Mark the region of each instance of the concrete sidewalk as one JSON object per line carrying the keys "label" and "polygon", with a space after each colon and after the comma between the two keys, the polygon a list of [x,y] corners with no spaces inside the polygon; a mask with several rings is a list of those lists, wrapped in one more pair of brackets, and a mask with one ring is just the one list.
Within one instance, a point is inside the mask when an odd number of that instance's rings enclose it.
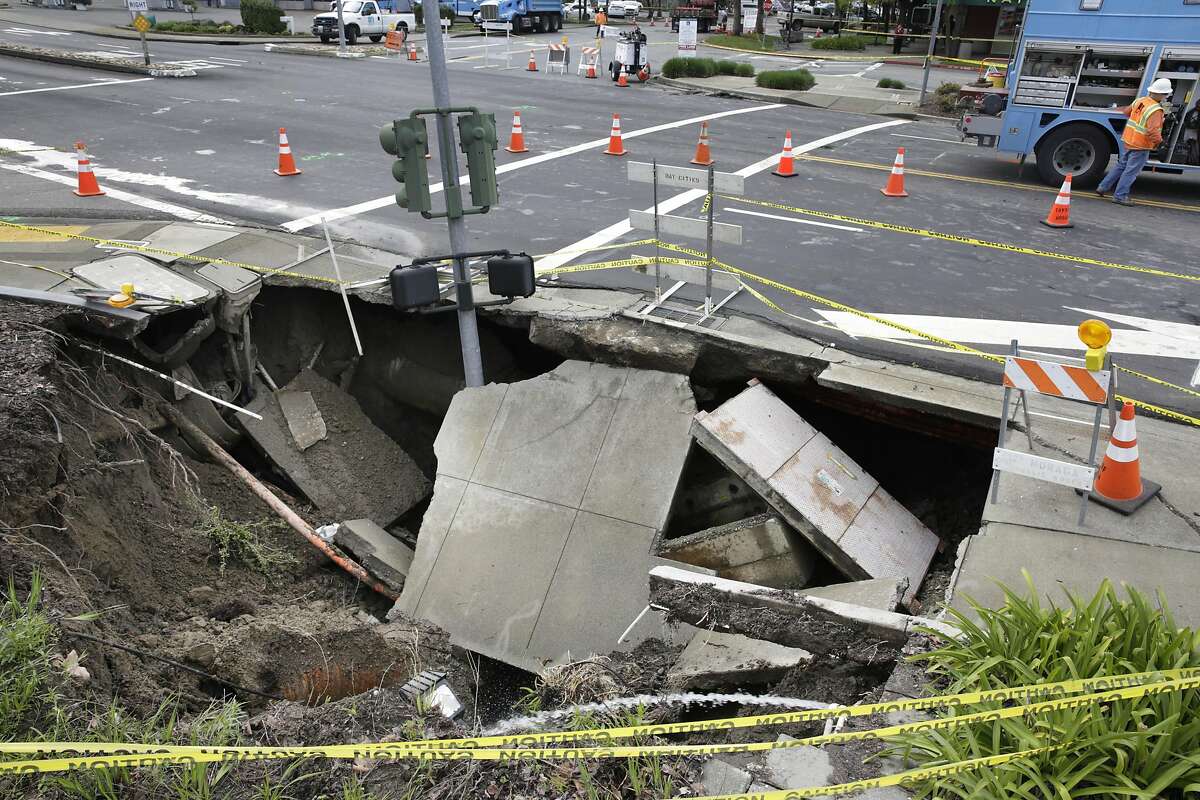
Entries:
{"label": "concrete sidewalk", "polygon": [[[0,22],[17,25],[46,27],[73,33],[87,34],[109,38],[139,40],[139,34],[129,27],[131,14],[123,8],[97,5],[85,12],[56,8],[20,7],[0,8]],[[179,34],[151,31],[147,33],[147,39],[153,41],[229,45],[316,41],[316,37],[308,34],[315,11],[284,12],[295,18],[296,36],[267,36]],[[239,9],[219,8],[208,8],[200,6],[194,16],[196,20],[206,19],[240,25],[241,18]],[[186,12],[156,10],[146,13],[159,21],[186,22],[192,18]]]}
{"label": "concrete sidewalk", "polygon": [[711,78],[667,78],[659,76],[653,80],[663,85],[718,96],[729,96],[758,101],[794,104],[862,114],[874,114],[912,119],[918,116],[916,108],[917,90],[880,89],[875,86],[876,79],[859,78],[852,76],[827,76],[815,75],[817,82],[813,90],[797,91],[761,88],[756,86],[754,78],[730,76],[715,76]]}

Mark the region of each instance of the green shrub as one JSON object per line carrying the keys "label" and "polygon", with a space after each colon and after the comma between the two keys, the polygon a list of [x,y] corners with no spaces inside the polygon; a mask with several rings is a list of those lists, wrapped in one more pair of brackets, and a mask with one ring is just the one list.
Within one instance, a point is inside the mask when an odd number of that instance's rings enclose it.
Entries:
{"label": "green shrub", "polygon": [[156,22],[154,29],[160,31],[180,33],[195,33],[208,34],[237,32],[237,27],[227,23],[219,23],[211,19],[200,19],[188,21],[170,21]]}
{"label": "green shrub", "polygon": [[[1046,746],[1056,749],[1029,758],[933,779],[917,786],[917,798],[948,797],[988,800],[1171,798],[1194,796],[1200,776],[1200,691],[1191,689],[1029,715],[894,737],[891,754],[907,756],[921,765],[941,764]],[[1106,579],[1091,600],[1069,596],[1066,605],[1043,604],[1027,574],[1027,597],[1004,588],[1005,603],[998,609],[986,608],[968,599],[970,612],[949,609],[950,621],[964,636],[916,658],[928,662],[928,671],[939,683],[939,693],[957,693],[1086,678],[1200,666],[1200,631],[1178,629],[1161,594],[1154,603],[1130,588],[1123,600]],[[946,711],[951,716],[996,710],[1012,703],[994,702]]]}
{"label": "green shrub", "polygon": [[755,67],[748,63],[737,63],[735,73],[739,77],[755,77]]}
{"label": "green shrub", "polygon": [[881,78],[877,84],[877,88],[906,89],[906,84],[902,81],[891,78]]}
{"label": "green shrub", "polygon": [[758,74],[755,81],[756,85],[762,88],[802,91],[812,88],[816,81],[810,72],[804,69],[773,71],[766,71]]}
{"label": "green shrub", "polygon": [[243,24],[246,30],[251,33],[278,34],[285,32],[286,28],[281,19],[284,13],[269,0],[241,0],[241,16]]}
{"label": "green shrub", "polygon": [[952,112],[956,109],[960,92],[962,88],[960,84],[949,82],[944,82],[937,87],[929,101],[935,109],[944,113]]}
{"label": "green shrub", "polygon": [[841,35],[812,40],[811,44],[814,49],[825,50],[860,51],[865,49],[866,43],[864,39],[855,35]]}
{"label": "green shrub", "polygon": [[737,63],[729,60],[715,60],[716,74],[721,75],[726,75],[731,76],[736,75],[736,71]]}
{"label": "green shrub", "polygon": [[663,76],[669,78],[691,77],[698,78],[707,78],[719,73],[717,63],[713,59],[703,58],[687,58],[673,57],[663,63],[661,70]]}

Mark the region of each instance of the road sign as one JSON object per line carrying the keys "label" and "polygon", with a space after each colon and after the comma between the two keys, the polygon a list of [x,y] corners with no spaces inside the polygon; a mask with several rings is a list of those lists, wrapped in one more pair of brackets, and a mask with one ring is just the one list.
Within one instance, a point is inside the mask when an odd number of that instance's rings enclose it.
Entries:
{"label": "road sign", "polygon": [[[659,214],[658,219],[659,230],[663,233],[667,233],[692,238],[707,239],[709,222],[703,219]],[[735,245],[742,245],[742,226],[724,223],[712,222],[712,236],[714,240]],[[655,230],[655,218],[652,212],[637,210],[629,210],[629,218],[632,228],[651,231]]]}
{"label": "road sign", "polygon": [[144,34],[150,29],[151,25],[150,21],[145,17],[139,14],[133,21],[133,26],[139,33]]}
{"label": "road sign", "polygon": [[685,58],[691,58],[695,57],[697,48],[697,19],[680,18],[679,25],[677,51],[677,56]]}
{"label": "road sign", "polygon": [[130,12],[143,12],[148,11],[148,0],[127,0],[127,7]]}
{"label": "road sign", "polygon": [[[659,184],[664,184],[691,189],[705,189],[707,186],[708,170],[661,165],[657,165],[657,176]],[[732,173],[714,172],[714,189],[722,194],[744,195],[744,177]],[[628,179],[635,182],[654,183],[654,169],[652,164],[643,162],[627,162]]]}
{"label": "road sign", "polygon": [[1084,491],[1091,491],[1096,471],[1092,467],[1075,464],[1044,457],[998,447],[994,449],[993,464],[994,469],[1066,486]]}

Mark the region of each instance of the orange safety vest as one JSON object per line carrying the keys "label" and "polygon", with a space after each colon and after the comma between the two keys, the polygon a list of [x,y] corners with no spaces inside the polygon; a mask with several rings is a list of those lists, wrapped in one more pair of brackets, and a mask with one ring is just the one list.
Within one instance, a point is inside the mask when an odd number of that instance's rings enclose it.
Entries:
{"label": "orange safety vest", "polygon": [[1157,147],[1150,134],[1149,123],[1153,113],[1164,111],[1161,105],[1149,97],[1142,97],[1135,101],[1130,108],[1130,117],[1123,132],[1122,139],[1128,149],[1143,150],[1151,150]]}

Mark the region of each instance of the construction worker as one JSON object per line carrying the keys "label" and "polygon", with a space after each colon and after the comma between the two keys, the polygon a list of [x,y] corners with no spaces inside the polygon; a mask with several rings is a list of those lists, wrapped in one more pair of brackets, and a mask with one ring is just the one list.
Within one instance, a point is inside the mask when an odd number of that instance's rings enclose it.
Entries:
{"label": "construction worker", "polygon": [[606,12],[607,6],[599,8],[595,16],[596,28],[596,38],[600,39],[604,37],[604,27],[606,26],[608,19]]}
{"label": "construction worker", "polygon": [[1130,190],[1152,153],[1162,143],[1162,128],[1165,115],[1162,103],[1172,92],[1172,84],[1167,78],[1157,78],[1148,89],[1148,96],[1139,98],[1130,106],[1120,110],[1129,117],[1122,135],[1124,147],[1116,164],[1096,189],[1096,193],[1100,198],[1112,193],[1113,202],[1130,207],[1133,203],[1129,196]]}

